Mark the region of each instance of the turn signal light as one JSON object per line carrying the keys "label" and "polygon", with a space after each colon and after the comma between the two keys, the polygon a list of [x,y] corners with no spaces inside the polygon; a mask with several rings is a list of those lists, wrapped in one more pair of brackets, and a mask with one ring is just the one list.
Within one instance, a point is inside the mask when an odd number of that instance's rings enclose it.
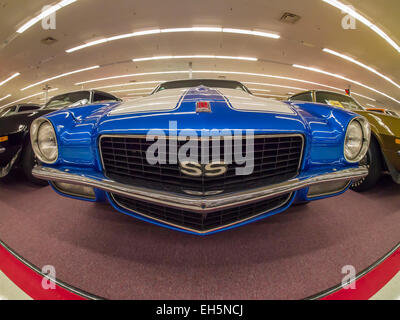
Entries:
{"label": "turn signal light", "polygon": [[0,137],[0,142],[4,142],[8,141],[8,136],[2,136],[4,137]]}

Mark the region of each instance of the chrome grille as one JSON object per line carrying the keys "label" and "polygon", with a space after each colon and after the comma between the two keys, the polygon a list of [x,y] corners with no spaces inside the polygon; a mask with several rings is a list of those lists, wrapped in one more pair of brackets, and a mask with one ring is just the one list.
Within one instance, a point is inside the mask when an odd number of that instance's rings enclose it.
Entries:
{"label": "chrome grille", "polygon": [[[229,165],[226,174],[216,177],[195,177],[184,175],[181,171],[178,164],[162,164],[152,165],[147,162],[146,151],[153,142],[147,141],[145,136],[102,136],[100,140],[100,150],[105,173],[108,178],[129,185],[139,185],[145,187],[172,192],[193,194],[197,193],[202,195],[220,193],[233,192],[247,188],[253,188],[270,185],[288,180],[296,176],[300,167],[303,149],[303,135],[273,135],[269,136],[254,136],[254,170],[251,174],[246,176],[236,175],[236,164]],[[224,155],[224,144],[221,140],[220,155]],[[178,150],[187,141],[178,141]],[[210,142],[209,151],[211,161],[212,147]],[[199,155],[201,155],[201,146],[199,142]]]}

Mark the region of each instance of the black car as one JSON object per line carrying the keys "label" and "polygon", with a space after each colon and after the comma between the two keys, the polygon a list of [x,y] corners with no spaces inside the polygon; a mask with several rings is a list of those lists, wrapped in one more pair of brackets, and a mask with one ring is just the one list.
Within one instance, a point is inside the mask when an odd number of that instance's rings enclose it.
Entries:
{"label": "black car", "polygon": [[56,96],[50,99],[44,106],[40,108],[36,105],[30,105],[33,109],[22,111],[19,107],[15,109],[9,108],[0,111],[0,180],[6,178],[13,168],[21,168],[28,180],[36,184],[43,185],[48,183],[32,177],[32,169],[36,161],[31,145],[30,138],[30,127],[32,122],[36,119],[44,115],[63,108],[101,102],[102,101],[120,101],[120,99],[110,94],[101,91],[91,90],[84,90],[82,91],[72,92]]}
{"label": "black car", "polygon": [[33,104],[27,103],[29,104],[19,104],[7,107],[1,108],[0,111],[0,118],[3,117],[14,114],[19,113],[26,112],[30,112],[35,110],[40,109],[41,106],[37,104]]}

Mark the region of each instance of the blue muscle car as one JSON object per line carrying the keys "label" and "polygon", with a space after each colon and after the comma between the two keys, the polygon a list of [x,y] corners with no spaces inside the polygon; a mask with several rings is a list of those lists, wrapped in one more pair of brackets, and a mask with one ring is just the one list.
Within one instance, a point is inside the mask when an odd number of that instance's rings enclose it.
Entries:
{"label": "blue muscle car", "polygon": [[149,96],[126,102],[111,102],[75,107],[59,111],[35,120],[31,128],[31,140],[36,156],[42,162],[32,170],[35,177],[49,181],[56,192],[67,197],[90,201],[107,201],[118,211],[155,224],[188,233],[205,235],[243,225],[283,211],[293,204],[307,202],[340,194],[346,191],[352,181],[365,177],[369,171],[358,163],[366,154],[370,140],[370,127],[365,118],[348,111],[320,104],[284,102],[256,97],[240,82],[224,80],[192,79],[162,83]]}

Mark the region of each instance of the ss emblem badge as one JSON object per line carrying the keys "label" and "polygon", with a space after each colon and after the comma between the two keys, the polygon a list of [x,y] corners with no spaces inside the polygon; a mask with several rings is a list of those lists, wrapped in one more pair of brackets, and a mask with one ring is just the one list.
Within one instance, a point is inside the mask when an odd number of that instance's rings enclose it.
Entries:
{"label": "ss emblem badge", "polygon": [[227,172],[228,168],[226,164],[220,161],[207,164],[203,165],[197,162],[188,161],[180,162],[180,169],[181,173],[189,176],[198,177],[204,176],[209,177],[215,177],[223,175]]}

